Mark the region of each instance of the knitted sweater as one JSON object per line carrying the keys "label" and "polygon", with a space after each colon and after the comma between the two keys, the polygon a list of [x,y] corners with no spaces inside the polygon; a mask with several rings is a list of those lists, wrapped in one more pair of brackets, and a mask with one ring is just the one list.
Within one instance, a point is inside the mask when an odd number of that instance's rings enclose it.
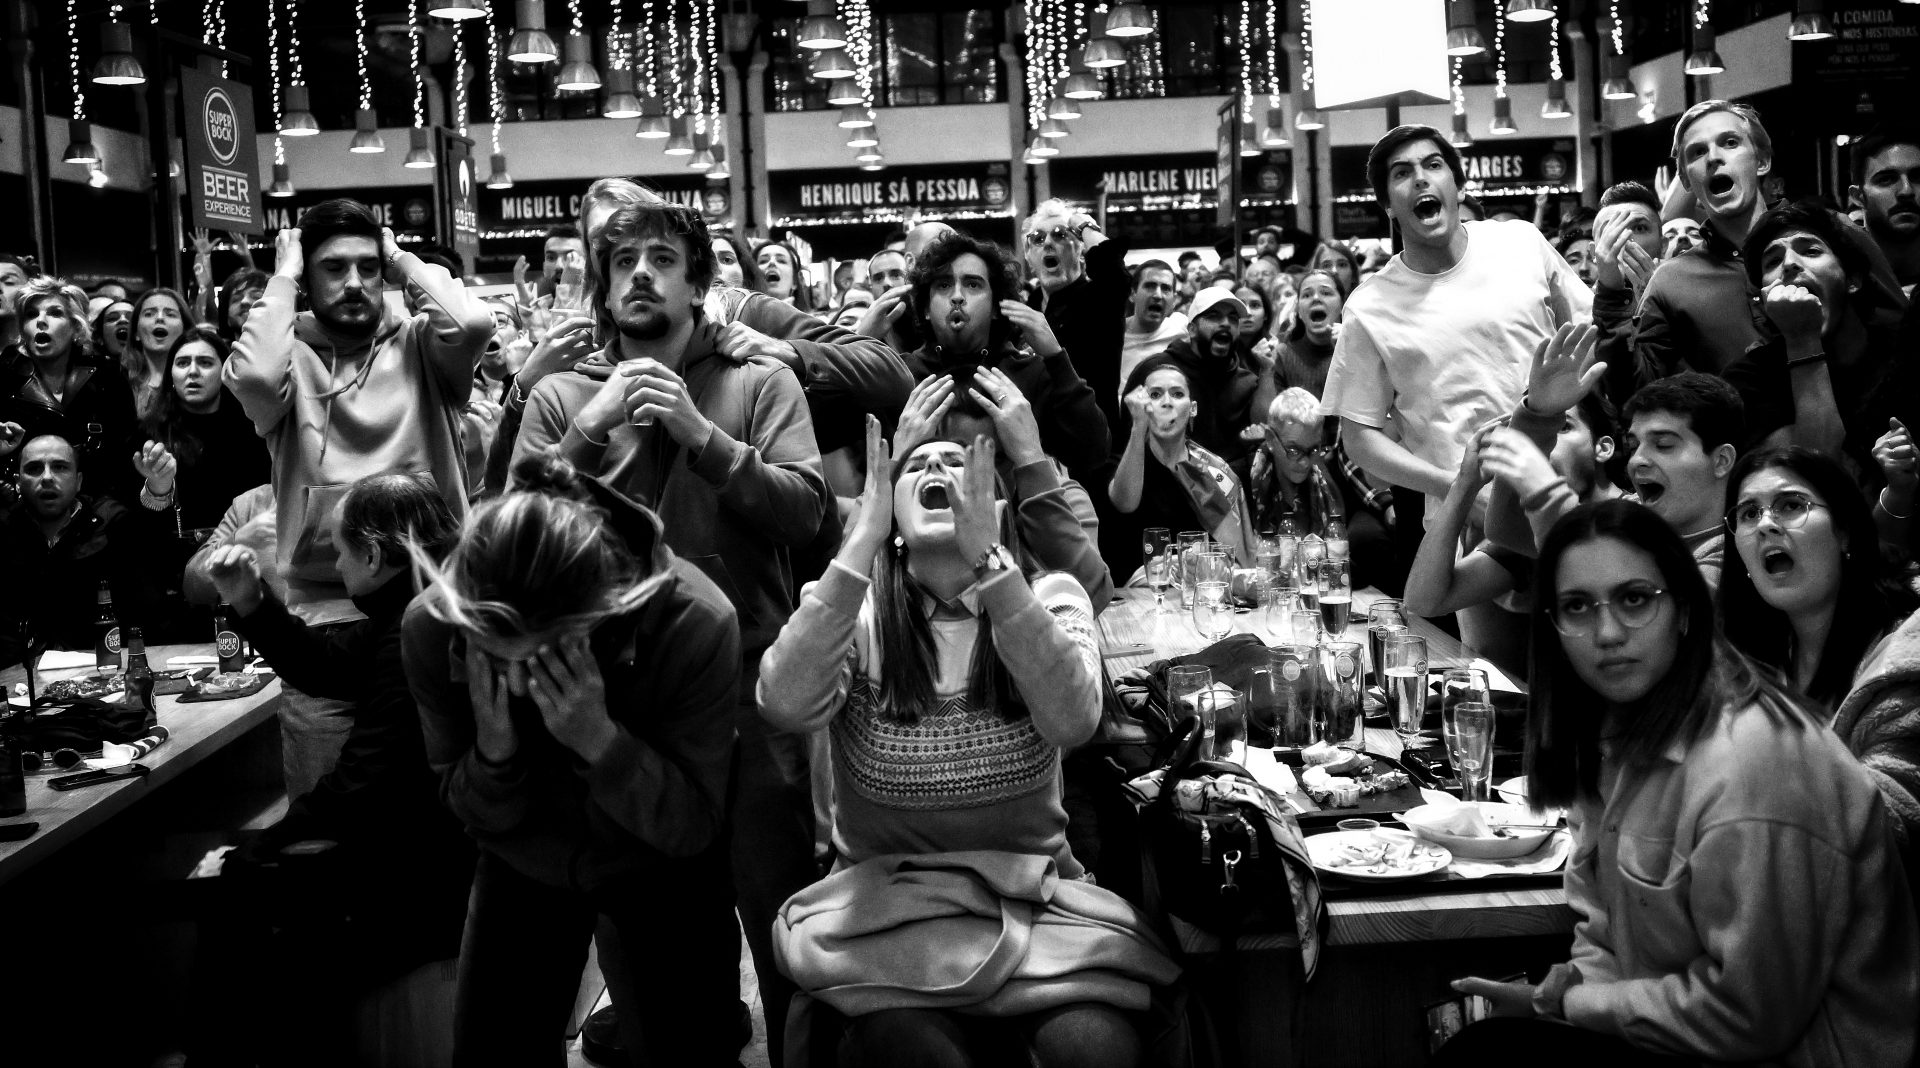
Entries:
{"label": "knitted sweater", "polygon": [[[1087,595],[1070,576],[1038,575],[1031,586],[1016,572],[999,572],[931,612],[937,708],[920,709],[916,723],[905,723],[883,716],[876,696],[882,672],[874,606],[866,579],[836,561],[819,582],[807,584],[799,607],[763,659],[757,692],[762,716],[778,728],[795,732],[831,728],[836,802],[835,845],[848,864],[885,854],[988,850],[1050,857],[1066,879],[1083,873],[1066,841],[1060,779],[1060,750],[1086,741],[1100,716],[1099,658]],[[994,650],[1030,714],[1012,719],[972,705],[965,692],[980,615],[992,622]]]}

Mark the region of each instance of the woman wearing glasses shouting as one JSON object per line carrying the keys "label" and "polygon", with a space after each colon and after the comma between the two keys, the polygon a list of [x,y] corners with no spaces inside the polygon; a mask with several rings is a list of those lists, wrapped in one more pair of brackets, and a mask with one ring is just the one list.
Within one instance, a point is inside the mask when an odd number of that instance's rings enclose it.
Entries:
{"label": "woman wearing glasses shouting", "polygon": [[1761,1061],[1786,1065],[1908,1065],[1920,1012],[1920,936],[1903,867],[1888,838],[1888,818],[1871,777],[1813,713],[1717,634],[1711,597],[1686,545],[1667,523],[1638,503],[1612,501],[1578,507],[1552,528],[1540,555],[1527,757],[1529,798],[1537,805],[1568,806],[1575,846],[1564,878],[1569,903],[1579,915],[1569,963],[1555,965],[1538,986],[1464,978],[1454,988],[1491,998],[1499,1018],[1471,1026],[1441,1051],[1436,1063],[1483,1064],[1504,1053],[1540,1062],[1665,1064]]}

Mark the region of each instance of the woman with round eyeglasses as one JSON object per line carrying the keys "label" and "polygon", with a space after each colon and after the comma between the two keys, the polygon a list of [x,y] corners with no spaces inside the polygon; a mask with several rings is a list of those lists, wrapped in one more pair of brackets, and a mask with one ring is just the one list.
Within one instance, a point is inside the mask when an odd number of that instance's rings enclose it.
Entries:
{"label": "woman with round eyeglasses", "polygon": [[1670,526],[1640,504],[1614,500],[1574,508],[1546,536],[1538,563],[1532,708],[1527,739],[1528,795],[1535,805],[1568,807],[1574,845],[1564,879],[1568,902],[1580,916],[1569,962],[1553,966],[1539,985],[1463,978],[1453,988],[1490,998],[1495,1018],[1470,1026],[1442,1049],[1433,1063],[1481,1066],[1501,1062],[1661,1065],[1728,1061],[1807,1065],[1908,1065],[1920,1010],[1920,937],[1904,868],[1890,843],[1888,816],[1870,775],[1811,712],[1717,634],[1712,598],[1691,553]]}

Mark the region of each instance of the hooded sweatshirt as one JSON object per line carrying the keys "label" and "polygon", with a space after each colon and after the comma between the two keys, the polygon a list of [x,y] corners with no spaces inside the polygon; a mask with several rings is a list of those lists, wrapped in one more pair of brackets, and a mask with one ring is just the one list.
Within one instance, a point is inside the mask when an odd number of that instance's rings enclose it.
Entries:
{"label": "hooded sweatshirt", "polygon": [[1909,885],[1920,899],[1920,614],[1914,615],[1897,628],[1861,665],[1857,684],[1837,711],[1831,726],[1852,753],[1863,764],[1880,791],[1909,874]]}
{"label": "hooded sweatshirt", "polygon": [[446,271],[402,253],[401,263],[426,294],[423,312],[405,320],[386,315],[371,337],[351,338],[331,334],[310,312],[296,313],[297,288],[291,279],[275,275],[254,307],[224,369],[225,385],[239,400],[272,455],[280,569],[287,579],[289,610],[311,625],[357,617],[335,572],[330,533],[338,500],[356,479],[401,469],[431,475],[456,519],[465,515],[467,494],[459,418],[472,392],[472,370],[492,331],[491,315]]}

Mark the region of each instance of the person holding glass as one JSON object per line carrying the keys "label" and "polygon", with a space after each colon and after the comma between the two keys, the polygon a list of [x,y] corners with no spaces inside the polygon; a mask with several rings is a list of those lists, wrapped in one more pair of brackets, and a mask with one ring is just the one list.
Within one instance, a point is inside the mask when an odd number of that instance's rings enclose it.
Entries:
{"label": "person holding glass", "polygon": [[1289,521],[1301,534],[1320,532],[1324,537],[1330,522],[1343,522],[1353,565],[1353,581],[1358,587],[1375,586],[1397,593],[1404,585],[1405,567],[1396,565],[1390,535],[1392,491],[1374,489],[1337,448],[1335,421],[1322,417],[1316,397],[1304,388],[1291,387],[1278,394],[1266,409],[1261,445],[1253,457],[1247,492],[1257,530],[1284,529]]}
{"label": "person holding glass", "polygon": [[1578,922],[1569,963],[1555,965],[1538,986],[1470,978],[1453,983],[1457,991],[1489,997],[1496,1017],[1469,1027],[1440,1051],[1433,1063],[1481,1066],[1501,1061],[1658,1064],[1732,1061],[1803,1065],[1909,1065],[1920,1015],[1920,932],[1879,792],[1868,773],[1814,714],[1717,633],[1711,595],[1687,547],[1668,524],[1638,503],[1612,501],[1579,506],[1556,524],[1542,546],[1528,753],[1528,797],[1535,806],[1568,806],[1574,845],[1564,885]]}
{"label": "person holding glass", "polygon": [[1235,561],[1253,564],[1256,543],[1240,480],[1225,460],[1191,440],[1191,431],[1198,406],[1192,390],[1196,372],[1182,360],[1165,354],[1142,361],[1129,375],[1123,391],[1124,405],[1132,423],[1130,433],[1110,482],[1109,495],[1116,512],[1143,526],[1156,525],[1176,530],[1202,529],[1225,548]]}

